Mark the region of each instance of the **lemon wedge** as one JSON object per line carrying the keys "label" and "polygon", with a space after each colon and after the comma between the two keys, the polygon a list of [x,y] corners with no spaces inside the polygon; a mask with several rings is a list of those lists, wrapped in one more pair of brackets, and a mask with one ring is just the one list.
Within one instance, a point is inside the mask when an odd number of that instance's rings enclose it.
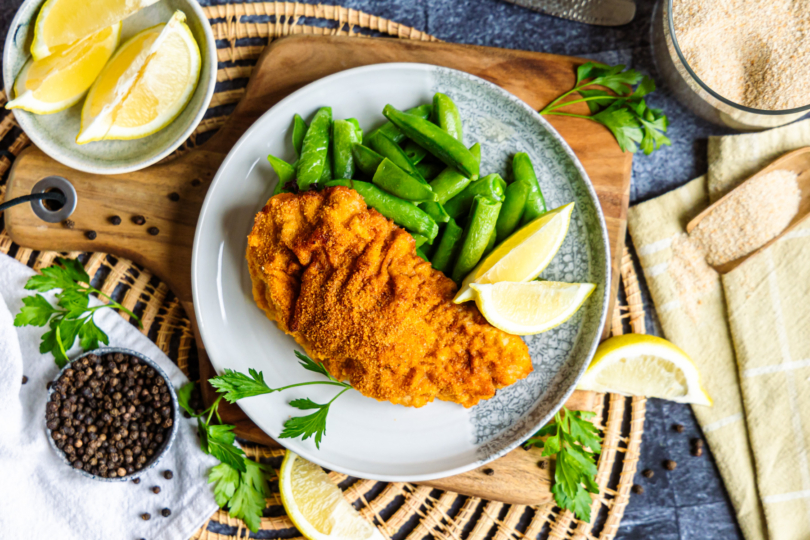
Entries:
{"label": "lemon wedge", "polygon": [[340,489],[319,466],[311,463],[288,450],[279,472],[279,487],[282,503],[288,515],[299,532],[309,540],[384,540],[384,536],[371,524],[362,517],[344,498]]}
{"label": "lemon wedge", "polygon": [[711,405],[712,401],[702,387],[699,370],[687,354],[679,348],[665,339],[650,335],[628,334],[610,338],[599,346],[590,366],[579,383],[578,389],[662,398],[681,403],[689,403],[701,405]]}
{"label": "lemon wedge", "polygon": [[574,206],[573,202],[548,212],[529,223],[511,235],[476,267],[464,280],[454,300],[455,304],[475,299],[470,287],[471,283],[486,284],[502,282],[527,282],[536,278],[550,263],[560,248],[566,236]]}
{"label": "lemon wedge", "polygon": [[199,80],[201,64],[200,51],[185,21],[185,15],[177,10],[168,23],[150,28],[136,35],[119,48],[90,89],[82,110],[81,127],[77,140],[78,144],[111,139],[136,139],[150,135],[165,127],[180,114],[190,100]]}
{"label": "lemon wedge", "polygon": [[56,53],[62,48],[109,27],[117,24],[132,13],[157,2],[157,0],[47,0],[40,10],[35,23],[34,38],[31,47],[32,57],[37,61]]}
{"label": "lemon wedge", "polygon": [[79,102],[96,79],[118,44],[122,24],[117,23],[88,37],[84,38],[52,55],[38,61],[30,59],[19,73],[14,84],[15,99],[6,104],[6,108],[11,109],[19,108],[37,114],[50,114],[64,110]]}
{"label": "lemon wedge", "polygon": [[547,331],[563,323],[571,318],[595,289],[593,284],[533,281],[529,282],[501,282],[494,284],[482,284],[474,283],[470,285],[477,307],[490,324],[508,333],[518,335],[531,335]]}

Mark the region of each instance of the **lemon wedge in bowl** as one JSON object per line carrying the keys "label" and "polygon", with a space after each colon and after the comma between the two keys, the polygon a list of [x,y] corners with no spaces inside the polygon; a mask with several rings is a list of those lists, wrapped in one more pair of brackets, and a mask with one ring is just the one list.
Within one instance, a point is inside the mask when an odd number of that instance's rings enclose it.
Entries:
{"label": "lemon wedge in bowl", "polygon": [[482,284],[474,283],[470,285],[478,309],[490,324],[507,333],[518,335],[531,335],[547,331],[565,322],[573,316],[596,288],[593,284],[538,281],[529,282],[501,282],[494,284]]}
{"label": "lemon wedge in bowl", "polygon": [[115,25],[131,14],[158,1],[159,0],[47,0],[40,10],[35,23],[34,34],[31,50],[34,60],[40,60],[58,52],[60,49],[98,32],[107,27]]}
{"label": "lemon wedge in bowl", "polygon": [[78,144],[111,139],[135,139],[148,136],[164,128],[181,113],[191,98],[199,80],[201,65],[201,58],[199,49],[181,11],[177,11],[168,23],[147,29],[134,36],[119,48],[90,89],[82,109],[80,132],[76,139]]}
{"label": "lemon wedge in bowl", "polygon": [[63,48],[59,52],[38,61],[30,59],[19,73],[14,84],[14,99],[6,104],[6,108],[11,109],[19,108],[36,114],[50,114],[64,110],[79,102],[96,79],[106,63],[112,55],[119,42],[121,27],[120,22],[113,25]]}
{"label": "lemon wedge in bowl", "polygon": [[309,540],[384,540],[384,536],[358,513],[351,504],[344,499],[340,489],[319,466],[311,463],[288,450],[279,472],[279,487],[282,503],[288,515],[299,532]]}
{"label": "lemon wedge in bowl", "polygon": [[578,385],[578,389],[661,398],[681,403],[689,403],[701,405],[712,405],[712,401],[701,385],[699,370],[685,352],[665,339],[656,336],[637,334],[626,334],[608,339],[599,346],[589,367]]}
{"label": "lemon wedge in bowl", "polygon": [[573,202],[550,211],[524,226],[505,240],[490,254],[482,260],[464,280],[454,300],[455,304],[475,299],[474,293],[470,287],[472,283],[481,284],[489,284],[501,282],[527,282],[536,278],[550,263],[560,248],[566,236],[574,206]]}

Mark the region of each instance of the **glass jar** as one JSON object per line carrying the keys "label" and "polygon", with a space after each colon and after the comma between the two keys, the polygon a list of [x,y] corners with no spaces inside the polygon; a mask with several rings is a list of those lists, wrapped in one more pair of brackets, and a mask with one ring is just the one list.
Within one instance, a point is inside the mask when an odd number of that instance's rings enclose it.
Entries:
{"label": "glass jar", "polygon": [[761,130],[776,127],[795,121],[810,111],[810,104],[802,107],[786,110],[766,110],[750,108],[733,102],[717,93],[699,78],[688,64],[678,44],[673,20],[673,3],[679,0],[658,0],[653,20],[653,45],[657,68],[665,82],[678,100],[699,116],[713,123],[739,130]]}

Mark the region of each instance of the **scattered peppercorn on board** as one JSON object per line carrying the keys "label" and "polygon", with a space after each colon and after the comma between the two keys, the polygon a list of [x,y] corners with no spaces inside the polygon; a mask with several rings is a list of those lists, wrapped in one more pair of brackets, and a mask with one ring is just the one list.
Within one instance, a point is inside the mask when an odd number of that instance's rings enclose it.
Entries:
{"label": "scattered peppercorn on board", "polygon": [[[30,193],[34,184],[48,175],[68,177],[77,191],[79,202],[72,217],[74,228],[44,223],[35,216],[29,205],[20,205],[5,212],[5,225],[14,242],[34,249],[68,251],[103,251],[130,259],[146,267],[166,282],[182,303],[193,324],[190,261],[197,218],[209,184],[231,147],[253,122],[279,100],[308,83],[344,69],[383,62],[422,62],[463,70],[490,81],[511,92],[538,110],[573,85],[576,67],[586,60],[540,53],[438,43],[380,39],[371,47],[366,39],[344,37],[294,36],[276,41],[266,48],[253,71],[245,96],[221,130],[205,144],[174,160],[132,173],[114,176],[98,176],[76,171],[57,163],[32,146],[18,157],[10,174],[6,195],[8,199]],[[548,121],[560,132],[580,159],[597,192],[606,220],[614,256],[611,306],[615,298],[619,274],[617,266],[625,233],[632,155],[621,151],[607,128],[574,118],[548,117]],[[550,499],[550,471],[537,466],[539,452],[517,449],[489,466],[496,474],[487,475],[480,470],[429,483],[435,487],[510,503],[539,504]],[[238,436],[266,444],[274,444],[234,405],[222,409],[224,422],[235,424]],[[594,396],[577,393],[568,408],[591,408]],[[201,379],[207,379],[212,373],[199,340]],[[111,216],[121,216],[121,222],[115,225]]]}

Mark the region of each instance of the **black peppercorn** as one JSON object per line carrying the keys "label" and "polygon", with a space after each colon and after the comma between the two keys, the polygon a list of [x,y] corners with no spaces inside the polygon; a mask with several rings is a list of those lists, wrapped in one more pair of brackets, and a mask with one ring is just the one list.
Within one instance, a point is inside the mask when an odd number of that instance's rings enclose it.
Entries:
{"label": "black peppercorn", "polygon": [[191,183],[192,186],[196,187],[200,185],[201,184],[201,180],[197,179],[193,179]]}
{"label": "black peppercorn", "polygon": [[132,220],[135,225],[142,225],[146,222],[146,218],[144,216],[140,215],[136,215],[132,217]]}
{"label": "black peppercorn", "polygon": [[666,460],[662,463],[667,470],[672,471],[677,467],[677,463],[675,461],[671,460]]}
{"label": "black peppercorn", "polygon": [[165,479],[170,480],[173,478],[173,473],[171,470],[168,470],[164,471],[163,475]]}
{"label": "black peppercorn", "polygon": [[174,192],[173,192],[169,194],[169,199],[174,202],[175,202],[179,201],[180,197],[178,193]]}
{"label": "black peppercorn", "polygon": [[147,521],[151,519],[151,515],[148,513],[143,513],[141,516],[141,518],[145,521]]}
{"label": "black peppercorn", "polygon": [[97,234],[96,231],[92,230],[85,232],[85,234],[86,238],[90,240],[94,240],[97,238]]}
{"label": "black peppercorn", "polygon": [[28,381],[28,377],[24,375],[23,375],[22,379],[22,383],[23,385],[27,383]]}
{"label": "black peppercorn", "polygon": [[133,481],[132,482],[137,485],[138,484],[139,484],[141,480],[139,479],[141,478],[135,478],[131,480]]}
{"label": "black peppercorn", "polygon": [[[168,420],[174,416],[171,404],[162,405],[159,411],[151,407],[149,412],[158,416],[153,421],[141,418],[138,408],[141,404],[138,393],[143,387],[133,387],[136,378],[134,369],[143,367],[137,362],[133,363],[128,355],[117,353],[101,356],[93,355],[75,361],[51,387],[52,391],[45,409],[46,424],[56,445],[69,459],[71,466],[90,471],[96,475],[109,478],[126,477],[145,467],[150,457],[156,455],[159,445],[168,435],[163,420],[163,408],[168,407]],[[157,388],[156,396],[162,396],[159,390],[167,384],[158,373],[150,368],[144,371],[146,380],[142,382],[150,389]]]}
{"label": "black peppercorn", "polygon": [[691,441],[694,446],[699,447],[703,447],[704,443],[705,442],[701,439],[699,438],[695,438]]}
{"label": "black peppercorn", "polygon": [[642,471],[642,475],[646,478],[652,478],[654,475],[654,471],[653,471],[650,469],[644,469],[646,470]]}
{"label": "black peppercorn", "polygon": [[122,221],[120,217],[121,216],[116,215],[109,217],[109,222],[113,225],[115,226],[120,225],[121,221]]}
{"label": "black peppercorn", "polygon": [[482,470],[482,473],[487,476],[492,476],[495,474],[494,470],[490,468],[487,468]]}
{"label": "black peppercorn", "polygon": [[161,511],[161,515],[164,517],[169,517],[171,514],[171,510],[168,508],[163,508]]}
{"label": "black peppercorn", "polygon": [[683,433],[685,429],[685,427],[681,424],[675,424],[673,427],[674,430],[678,433]]}
{"label": "black peppercorn", "polygon": [[637,484],[632,486],[631,490],[634,494],[638,494],[639,495],[644,493],[644,489],[643,486]]}
{"label": "black peppercorn", "polygon": [[161,490],[162,489],[158,486],[153,486],[151,489],[151,491],[155,494],[159,494]]}
{"label": "black peppercorn", "polygon": [[542,460],[538,462],[538,467],[543,470],[546,469],[547,465],[547,461],[543,460]]}
{"label": "black peppercorn", "polygon": [[147,231],[149,235],[155,236],[159,234],[159,229],[156,227],[149,227]]}

